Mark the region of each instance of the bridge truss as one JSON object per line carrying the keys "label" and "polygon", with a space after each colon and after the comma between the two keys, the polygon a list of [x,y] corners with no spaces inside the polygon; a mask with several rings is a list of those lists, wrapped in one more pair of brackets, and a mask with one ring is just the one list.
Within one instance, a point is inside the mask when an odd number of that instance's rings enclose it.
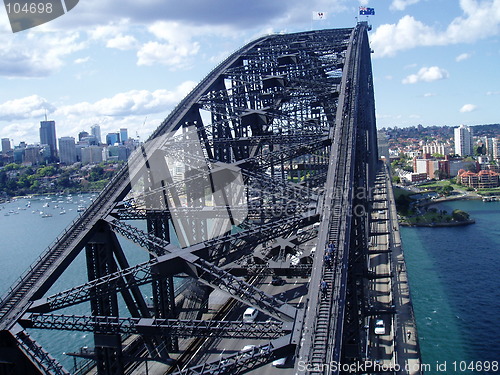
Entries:
{"label": "bridge truss", "polygon": [[[180,369],[179,374],[246,373],[277,358],[293,354],[313,364],[361,359],[363,350],[363,273],[368,232],[369,187],[374,178],[377,154],[370,53],[365,22],[351,28],[265,36],[241,48],[216,67],[173,111],[92,203],[14,284],[0,302],[0,374],[66,374],[70,373],[29,334],[30,329],[63,330],[93,333],[95,348],[86,356],[94,361],[98,374],[121,374],[140,357],[172,364],[172,354],[186,349],[180,339],[211,337],[265,339],[268,343],[209,362]],[[239,320],[201,319],[211,291],[220,290],[242,304],[256,308],[271,320],[244,323]],[[305,305],[292,305],[264,292],[254,280],[273,274],[310,279]],[[88,281],[79,285],[56,288],[58,279],[79,254],[85,254]],[[131,265],[118,238],[129,240],[147,251],[149,260]],[[183,276],[182,294],[190,303],[189,313],[179,311],[177,277]],[[316,243],[316,254],[297,254],[299,247],[310,240]],[[86,306],[86,314],[73,315],[66,310],[76,306]],[[334,250],[327,265],[323,262],[330,243]],[[300,262],[275,262],[295,256]],[[153,296],[151,302],[144,299],[145,290]],[[322,292],[319,287],[323,280],[329,286]],[[124,339],[135,344],[124,346]]]}

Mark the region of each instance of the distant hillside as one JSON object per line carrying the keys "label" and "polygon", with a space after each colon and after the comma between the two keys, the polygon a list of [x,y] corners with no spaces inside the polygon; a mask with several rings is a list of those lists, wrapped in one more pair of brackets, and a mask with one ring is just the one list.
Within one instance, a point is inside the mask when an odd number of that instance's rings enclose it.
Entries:
{"label": "distant hillside", "polygon": [[487,125],[478,125],[472,126],[474,136],[478,136],[485,137],[483,136],[492,137],[496,137],[500,136],[500,124],[489,124]]}
{"label": "distant hillside", "polygon": [[[390,139],[402,137],[407,138],[426,139],[424,140],[434,139],[435,137],[442,138],[452,138],[454,135],[454,129],[459,126],[424,126],[420,125],[418,126],[404,127],[382,128],[381,130],[386,132]],[[473,132],[474,136],[485,137],[483,136],[492,137],[500,137],[500,124],[488,124],[486,125],[472,125]]]}

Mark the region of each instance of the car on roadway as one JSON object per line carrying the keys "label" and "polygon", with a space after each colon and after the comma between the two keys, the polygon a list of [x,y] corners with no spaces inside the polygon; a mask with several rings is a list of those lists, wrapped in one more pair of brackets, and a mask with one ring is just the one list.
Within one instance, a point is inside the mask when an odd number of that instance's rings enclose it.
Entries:
{"label": "car on roadway", "polygon": [[257,316],[259,311],[257,309],[250,307],[248,308],[247,308],[243,314],[243,322],[254,322]]}
{"label": "car on roadway", "polygon": [[272,362],[272,366],[278,368],[289,368],[293,367],[294,363],[294,355],[290,355],[285,357],[277,359]]}
{"label": "car on roadway", "polygon": [[384,335],[386,331],[384,321],[381,319],[377,319],[375,323],[374,332],[375,334],[380,335]]}
{"label": "car on roadway", "polygon": [[272,285],[276,286],[280,286],[285,284],[285,280],[282,278],[278,276],[273,276],[271,283]]}

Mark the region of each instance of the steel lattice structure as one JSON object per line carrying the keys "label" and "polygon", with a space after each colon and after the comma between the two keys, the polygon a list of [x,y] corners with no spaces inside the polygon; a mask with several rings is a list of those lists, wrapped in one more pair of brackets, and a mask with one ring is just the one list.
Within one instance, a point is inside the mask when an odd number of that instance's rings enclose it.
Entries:
{"label": "steel lattice structure", "polygon": [[[359,318],[363,303],[362,289],[350,274],[367,242],[367,217],[353,215],[354,204],[368,206],[370,197],[355,198],[357,189],[367,189],[375,175],[377,156],[372,76],[366,22],[351,28],[265,36],[241,48],[220,64],[180,103],[93,202],[40,257],[0,301],[0,373],[65,374],[69,373],[27,333],[31,328],[93,332],[95,347],[91,356],[99,374],[122,374],[134,359],[122,350],[122,337],[132,335],[144,356],[168,363],[169,355],[180,350],[179,338],[214,337],[266,339],[270,343],[223,357],[219,361],[182,369],[181,374],[245,373],[292,352],[314,364],[357,357],[363,345]],[[268,322],[243,323],[233,320],[183,318],[178,312],[173,279],[181,274],[187,281],[183,293],[193,301],[193,313],[206,302],[211,290],[217,289],[273,318]],[[311,278],[306,306],[293,305],[262,291],[256,279],[275,274]],[[48,291],[81,252],[86,254],[88,282],[54,293]],[[130,265],[118,240],[118,235],[137,244],[149,253],[149,261]],[[316,241],[316,253],[303,255],[298,264],[277,267],[276,257],[287,257],[307,241]],[[56,311],[79,304],[88,304],[88,314],[75,316]],[[335,250],[331,264],[324,266],[325,247],[333,242]],[[152,307],[147,304],[141,291],[146,285],[152,293]],[[322,280],[328,283],[327,296],[320,297],[319,286]],[[119,296],[125,302],[126,314],[118,304]]]}

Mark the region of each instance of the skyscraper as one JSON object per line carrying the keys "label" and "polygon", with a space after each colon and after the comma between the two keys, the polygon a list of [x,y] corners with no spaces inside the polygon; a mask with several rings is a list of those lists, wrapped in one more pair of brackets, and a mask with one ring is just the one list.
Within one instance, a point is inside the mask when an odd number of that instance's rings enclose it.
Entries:
{"label": "skyscraper", "polygon": [[469,156],[473,155],[473,145],[472,130],[468,126],[462,125],[454,130],[455,154],[462,156]]}
{"label": "skyscraper", "polygon": [[101,133],[100,126],[97,124],[96,124],[91,127],[91,133],[97,140],[98,144],[101,144],[102,142],[101,137]]}
{"label": "skyscraper", "polygon": [[128,130],[125,128],[121,128],[120,131],[120,140],[123,145],[128,139]]}
{"label": "skyscraper", "polygon": [[56,161],[57,157],[56,133],[55,128],[55,121],[49,121],[45,120],[40,122],[40,140],[41,144],[49,145],[50,149],[50,161]]}
{"label": "skyscraper", "polygon": [[88,137],[89,135],[89,133],[85,131],[81,131],[78,135],[78,140],[81,141],[83,140],[81,139]]}
{"label": "skyscraper", "polygon": [[10,140],[9,138],[2,138],[1,141],[2,149],[2,153],[5,154],[10,151],[12,150]]}
{"label": "skyscraper", "polygon": [[108,133],[106,136],[106,144],[111,145],[115,145],[116,143],[120,143],[120,133]]}
{"label": "skyscraper", "polygon": [[70,164],[74,164],[77,160],[77,156],[75,142],[75,137],[60,137],[59,140],[59,154],[61,163]]}

